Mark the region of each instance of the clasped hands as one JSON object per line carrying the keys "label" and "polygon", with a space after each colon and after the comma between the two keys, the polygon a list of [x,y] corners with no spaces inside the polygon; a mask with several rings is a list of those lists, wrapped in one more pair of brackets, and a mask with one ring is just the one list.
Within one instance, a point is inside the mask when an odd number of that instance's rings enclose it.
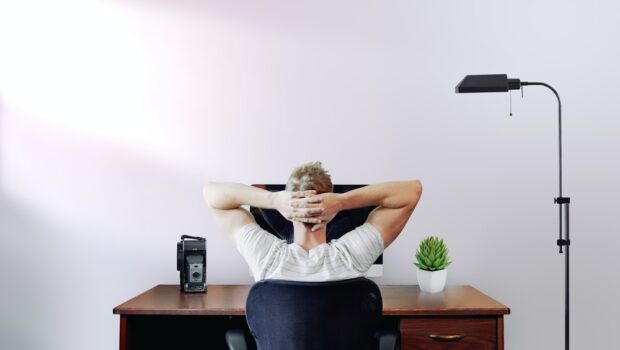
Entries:
{"label": "clasped hands", "polygon": [[305,191],[294,191],[296,192],[284,191],[276,192],[277,201],[276,209],[287,219],[291,221],[313,224],[312,231],[316,231],[331,221],[342,208],[339,194],[331,193],[332,192],[319,194],[314,190],[309,190]]}

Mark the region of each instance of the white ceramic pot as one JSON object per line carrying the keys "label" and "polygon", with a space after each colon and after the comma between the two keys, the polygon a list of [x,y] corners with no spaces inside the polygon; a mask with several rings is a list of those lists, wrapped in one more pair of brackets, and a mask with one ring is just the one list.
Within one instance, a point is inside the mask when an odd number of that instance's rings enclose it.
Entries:
{"label": "white ceramic pot", "polygon": [[436,271],[427,271],[418,269],[417,273],[417,277],[420,288],[423,292],[434,293],[439,292],[443,290],[445,286],[447,278],[447,269]]}

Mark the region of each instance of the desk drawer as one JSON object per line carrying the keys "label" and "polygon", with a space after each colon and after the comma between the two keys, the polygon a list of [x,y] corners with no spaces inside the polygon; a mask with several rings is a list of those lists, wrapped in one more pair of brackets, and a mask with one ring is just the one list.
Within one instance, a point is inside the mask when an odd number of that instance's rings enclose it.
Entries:
{"label": "desk drawer", "polygon": [[401,319],[400,327],[401,337],[401,349],[404,350],[479,350],[497,350],[497,319],[492,317],[487,318],[471,317],[438,318],[428,317],[420,318],[405,318]]}

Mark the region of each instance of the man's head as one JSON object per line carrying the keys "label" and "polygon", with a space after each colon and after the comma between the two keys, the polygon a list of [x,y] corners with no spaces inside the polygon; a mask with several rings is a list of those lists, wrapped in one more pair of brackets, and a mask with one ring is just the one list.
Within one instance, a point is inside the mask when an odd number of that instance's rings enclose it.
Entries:
{"label": "man's head", "polygon": [[[293,192],[293,191],[298,191],[315,190],[319,194],[329,192],[333,192],[333,186],[330,175],[328,173],[322,166],[320,161],[306,163],[296,167],[292,172],[287,182],[285,190]],[[293,223],[296,224],[310,232],[314,224],[306,223]]]}
{"label": "man's head", "polygon": [[287,182],[286,187],[286,191],[298,191],[315,190],[318,194],[333,191],[333,186],[330,175],[328,173],[322,166],[321,162],[316,161],[303,164],[295,168],[292,172]]}

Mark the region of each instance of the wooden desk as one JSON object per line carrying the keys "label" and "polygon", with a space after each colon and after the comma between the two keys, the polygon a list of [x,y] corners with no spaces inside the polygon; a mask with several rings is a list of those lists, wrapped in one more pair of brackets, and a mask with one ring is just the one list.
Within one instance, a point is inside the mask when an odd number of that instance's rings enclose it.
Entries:
{"label": "wooden desk", "polygon": [[[193,348],[214,349],[225,348],[223,333],[231,328],[247,328],[245,321],[245,304],[250,285],[209,285],[207,294],[183,294],[177,285],[159,285],[112,309],[113,313],[120,315],[120,349],[174,349],[186,346]],[[384,305],[383,314],[387,326],[398,327],[401,333],[401,346],[403,350],[424,349],[428,350],[453,349],[504,350],[503,316],[510,313],[510,309],[470,286],[447,286],[443,292],[434,294],[422,293],[416,285],[380,286]]]}

